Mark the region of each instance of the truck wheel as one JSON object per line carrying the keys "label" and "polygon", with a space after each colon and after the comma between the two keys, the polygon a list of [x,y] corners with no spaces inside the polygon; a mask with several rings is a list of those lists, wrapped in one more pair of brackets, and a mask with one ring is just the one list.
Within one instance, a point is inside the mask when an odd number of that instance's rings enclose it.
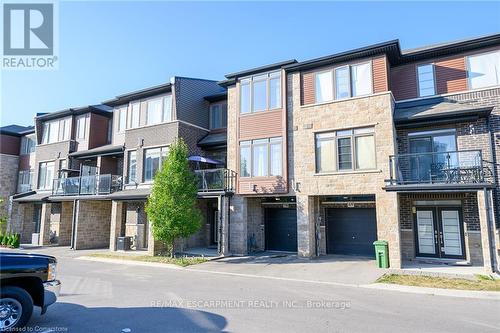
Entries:
{"label": "truck wheel", "polygon": [[0,331],[2,332],[25,326],[31,317],[33,310],[33,301],[31,296],[24,289],[17,287],[3,287],[0,292]]}

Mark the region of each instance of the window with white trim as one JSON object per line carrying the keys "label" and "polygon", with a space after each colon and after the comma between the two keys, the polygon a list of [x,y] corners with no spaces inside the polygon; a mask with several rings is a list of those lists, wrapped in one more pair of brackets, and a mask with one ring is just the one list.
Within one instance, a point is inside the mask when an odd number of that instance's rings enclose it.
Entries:
{"label": "window with white trim", "polygon": [[118,132],[122,132],[124,131],[126,127],[127,117],[127,110],[128,108],[126,106],[119,109],[118,110]]}
{"label": "window with white trim", "polygon": [[134,102],[136,103],[131,103],[129,110],[130,110],[129,115],[130,120],[129,121],[129,127],[127,128],[135,128],[139,127],[140,111],[140,102]]}
{"label": "window with white trim", "polygon": [[72,120],[71,116],[66,118],[54,120],[43,122],[42,137],[42,144],[54,143],[63,141],[70,140],[71,136],[71,124]]}
{"label": "window with white trim", "polygon": [[240,80],[240,113],[244,114],[245,113],[262,111],[276,109],[281,107],[281,71],[276,71],[245,78]]}
{"label": "window with white trim", "polygon": [[128,178],[128,184],[132,184],[136,182],[137,182],[137,160],[136,156],[137,154],[135,150],[133,151],[129,151],[128,154],[128,174],[127,172]]}
{"label": "window with white trim", "polygon": [[85,139],[86,137],[86,133],[88,120],[88,116],[86,115],[81,116],[77,117],[76,124],[77,122],[76,131],[76,135],[77,139]]}
{"label": "window with white trim", "polygon": [[270,138],[244,141],[240,142],[240,177],[257,177],[280,176],[283,174],[282,167],[282,137],[276,137],[274,138]]}
{"label": "window with white trim", "polygon": [[36,143],[35,142],[35,137],[32,135],[28,136],[26,136],[22,137],[21,141],[21,145],[20,154],[23,155],[29,154],[34,152],[35,150]]}
{"label": "window with white trim", "polygon": [[32,188],[34,171],[33,169],[29,170],[23,170],[19,171],[18,182],[18,188],[17,192],[20,193],[31,191]]}
{"label": "window with white trim", "polygon": [[469,89],[476,89],[500,85],[500,51],[496,51],[467,57],[467,66],[469,85]]}
{"label": "window with white trim", "polygon": [[372,170],[376,168],[374,129],[373,127],[362,128],[334,131],[316,134],[316,172],[320,173],[329,172],[355,170]]}
{"label": "window with white trim", "polygon": [[434,64],[425,64],[423,65],[418,65],[417,68],[418,85],[419,93],[419,97],[422,97],[435,95],[435,87],[434,68]]}
{"label": "window with white trim", "polygon": [[54,176],[55,174],[55,163],[56,162],[53,161],[49,162],[41,162],[39,165],[38,186],[39,189],[52,189]]}
{"label": "window with white trim", "polygon": [[144,153],[144,181],[149,182],[153,181],[155,175],[158,170],[161,169],[163,161],[166,159],[168,152],[168,148],[166,145],[165,147],[153,148],[146,149]]}

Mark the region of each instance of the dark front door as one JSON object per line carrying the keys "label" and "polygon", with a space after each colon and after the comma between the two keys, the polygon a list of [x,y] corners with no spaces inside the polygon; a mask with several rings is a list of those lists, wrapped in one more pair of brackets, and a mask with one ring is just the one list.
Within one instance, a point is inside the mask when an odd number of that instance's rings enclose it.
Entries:
{"label": "dark front door", "polygon": [[214,245],[218,243],[218,236],[217,238],[218,232],[218,228],[219,226],[217,225],[218,219],[218,213],[219,213],[216,207],[209,207],[208,212],[209,216],[208,216],[210,223],[210,245]]}
{"label": "dark front door", "polygon": [[373,243],[377,238],[376,211],[372,208],[331,208],[326,210],[327,253],[332,254],[360,255],[367,256],[374,256],[374,248]]}
{"label": "dark front door", "polygon": [[461,211],[459,207],[418,207],[414,216],[416,235],[416,250],[417,256],[433,257],[440,258],[452,258],[461,259],[465,258],[464,247],[463,226],[462,224]]}
{"label": "dark front door", "polygon": [[265,228],[266,250],[297,252],[297,217],[296,209],[282,208],[267,208],[265,211]]}

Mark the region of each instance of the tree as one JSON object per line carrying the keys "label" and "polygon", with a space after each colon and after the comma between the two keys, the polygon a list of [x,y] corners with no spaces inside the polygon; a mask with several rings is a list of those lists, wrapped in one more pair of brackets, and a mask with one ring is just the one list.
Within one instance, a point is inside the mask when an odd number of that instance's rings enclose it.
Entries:
{"label": "tree", "polygon": [[147,202],[145,210],[152,225],[153,239],[162,241],[167,245],[167,249],[172,257],[174,253],[174,241],[179,238],[185,238],[197,232],[201,227],[201,214],[197,206],[197,184],[194,173],[189,169],[188,154],[188,148],[182,139],[180,139],[171,145],[168,154],[160,170],[155,175],[151,194]]}

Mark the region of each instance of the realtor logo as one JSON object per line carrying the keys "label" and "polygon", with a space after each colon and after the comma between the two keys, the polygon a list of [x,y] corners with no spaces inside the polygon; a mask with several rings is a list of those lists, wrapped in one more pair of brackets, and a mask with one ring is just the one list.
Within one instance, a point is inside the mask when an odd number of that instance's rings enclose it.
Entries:
{"label": "realtor logo", "polygon": [[53,4],[4,4],[3,18],[4,26],[3,41],[4,39],[4,55],[53,55]]}
{"label": "realtor logo", "polygon": [[57,60],[56,30],[55,21],[57,17],[56,6],[48,0],[43,3],[4,3],[2,7],[3,29],[3,49],[2,68],[7,69],[53,69]]}

